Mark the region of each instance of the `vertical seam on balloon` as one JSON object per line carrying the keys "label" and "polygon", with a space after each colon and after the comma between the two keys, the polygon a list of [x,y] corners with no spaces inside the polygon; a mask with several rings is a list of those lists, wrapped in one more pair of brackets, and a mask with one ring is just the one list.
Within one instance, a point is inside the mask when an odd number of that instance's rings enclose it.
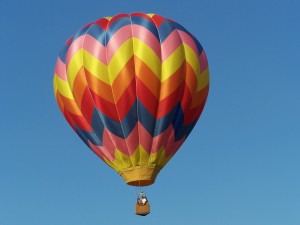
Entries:
{"label": "vertical seam on balloon", "polygon": [[[158,105],[156,109],[156,112],[154,128],[154,133],[152,135],[152,140],[151,147],[149,155],[148,165],[150,165],[152,160],[151,159],[152,150],[153,146],[153,140],[154,142],[156,128],[157,120],[158,111],[160,104],[161,89],[162,85],[161,80],[162,79],[158,79],[160,80],[160,86],[158,98]],[[162,55],[161,44],[162,44],[160,40],[161,40],[159,30],[157,25],[153,19],[153,17],[148,17],[151,19],[155,26],[156,27],[159,40],[160,48],[160,62],[161,60],[160,69],[160,78],[161,78],[162,74]],[[160,165],[156,163],[155,163],[155,165]]]}
{"label": "vertical seam on balloon", "polygon": [[[184,70],[181,87],[180,90],[178,97],[179,97],[178,102],[177,104],[182,104],[180,102],[184,88],[184,84],[186,80],[186,55],[184,46],[183,42],[184,43],[176,27],[175,27],[174,31],[176,32],[181,41],[182,47],[183,45],[184,62]],[[173,138],[172,133],[169,137],[167,143],[165,147],[165,159],[163,160],[167,160],[166,155],[167,149],[170,144],[175,142],[175,131],[174,126],[172,131],[174,135],[174,140],[171,139]],[[175,112],[173,116],[172,121],[172,123],[177,114],[176,113],[179,106],[180,105],[177,105]],[[168,20],[167,20],[169,24],[172,28],[174,28],[173,23]],[[165,163],[161,160],[164,158],[160,158],[158,165],[160,165],[160,163]],[[171,122],[170,127],[171,125],[173,126]]]}
{"label": "vertical seam on balloon", "polygon": [[[91,130],[93,131],[85,117],[82,115],[82,116],[88,125]],[[73,121],[72,122],[76,125],[76,123],[72,117],[68,118]],[[105,158],[107,158],[103,153],[99,151],[101,154],[103,158],[104,159]],[[80,109],[77,102],[76,101],[74,97],[74,100],[78,108]],[[101,140],[96,136],[98,135],[95,135],[97,139],[98,139],[101,144],[102,144]],[[53,81],[57,84],[55,85],[58,85],[57,81]],[[87,139],[88,140],[90,139],[88,138],[84,135]],[[70,86],[68,84],[67,86],[70,88]],[[72,94],[73,95],[72,91],[71,90],[71,88],[70,90]],[[62,113],[64,117],[64,113],[62,111]],[[80,137],[77,133],[76,131],[75,133]],[[103,160],[101,161],[103,161],[108,165],[104,160]],[[57,97],[60,98],[60,96]],[[62,103],[64,106],[63,102]],[[90,148],[89,145],[88,147]],[[58,90],[57,92],[59,92]],[[55,94],[56,96],[56,93]]]}
{"label": "vertical seam on balloon", "polygon": [[[137,123],[137,125],[138,133],[137,131],[138,137],[138,147],[139,148],[134,151],[136,151],[138,150],[139,156],[139,167],[141,164],[141,157],[140,140],[139,125],[139,117],[138,104],[139,100],[138,102],[137,82],[136,78],[135,59],[135,54],[134,49],[135,51],[134,44],[134,38],[132,24],[133,24],[132,21],[131,14],[129,14],[129,17],[131,25],[130,26],[131,30],[132,42],[133,50],[134,72],[135,86],[136,102],[137,106],[136,104]],[[136,166],[135,164],[134,167]]]}
{"label": "vertical seam on balloon", "polygon": [[[66,71],[67,81],[68,85],[66,86],[70,89],[70,93],[71,92],[74,99],[74,101],[76,104],[79,110],[81,111],[81,110],[78,103],[75,98],[72,90],[70,86],[70,84],[68,78],[67,70],[65,62],[63,62],[64,66],[64,68]],[[90,125],[84,116],[83,114],[82,116],[86,122],[89,126],[90,130],[91,128],[92,133],[94,133],[96,137],[101,144],[103,145],[102,141],[101,141],[93,131],[92,127]],[[108,158],[104,155],[103,155],[102,151],[101,154],[103,156],[103,160],[105,158]],[[70,118],[74,123],[75,124],[76,124],[74,120],[72,119],[74,118]],[[74,34],[72,37],[73,40],[74,36]],[[69,48],[71,46],[68,46],[68,50]],[[80,137],[77,133],[76,131],[76,134]],[[57,81],[56,84],[57,85],[58,85]],[[88,147],[92,150],[89,146]],[[104,160],[103,161],[107,164]]]}
{"label": "vertical seam on balloon", "polygon": [[[112,89],[112,93],[114,100],[115,105],[119,120],[120,120],[120,124],[123,134],[126,145],[128,156],[129,160],[130,158],[131,164],[132,165],[133,165],[132,160],[129,153],[128,148],[127,140],[126,140],[123,127],[121,118],[119,112],[116,102],[116,99],[114,93],[113,88],[110,89]],[[107,24],[105,38],[105,46],[106,44],[105,53],[107,65],[108,78],[109,78],[111,85],[112,88],[112,85],[109,73],[109,64],[107,54],[107,44],[106,40],[107,34],[107,29],[110,22],[110,20]],[[121,159],[122,157],[122,161],[124,165],[125,170],[127,168],[128,168],[124,162],[122,156]],[[123,151],[118,150],[123,154],[125,154],[121,152]]]}
{"label": "vertical seam on balloon", "polygon": [[[113,153],[114,155],[114,160],[113,162],[111,161],[114,165],[118,165],[118,164],[114,162],[117,162],[115,156],[117,149],[117,147],[115,143],[111,137],[110,131],[109,133],[108,131],[108,135],[115,148]],[[106,63],[108,67],[107,54],[106,50],[107,46],[107,38],[106,40],[107,34],[107,29],[109,24],[109,20],[106,25],[105,32],[105,44],[104,42],[105,46],[106,62]],[[123,164],[123,167],[126,168],[126,164],[124,162],[122,157],[121,156],[121,160]],[[107,129],[104,122],[100,116],[99,117],[102,122],[104,126],[104,129]],[[120,173],[122,170],[123,169],[119,169],[118,173]],[[99,116],[98,112],[97,110],[97,113]],[[107,69],[108,71],[108,68]]]}
{"label": "vertical seam on balloon", "polygon": [[[199,120],[207,100],[208,95],[208,91],[206,97],[203,102],[203,103],[196,107],[198,107],[198,108],[195,118],[189,127],[187,131],[186,139],[187,139],[192,130],[196,125],[198,120]],[[203,51],[205,54],[203,47],[201,52],[198,52],[199,56],[198,54],[199,64],[199,75],[201,74],[200,69],[200,64],[201,66],[199,57]],[[208,87],[207,88],[209,89],[209,83],[207,85]],[[197,86],[195,90],[199,89],[198,88]],[[191,33],[190,35],[193,37],[193,36]],[[203,107],[200,106],[203,104]],[[208,66],[207,64],[207,68],[208,70]],[[204,89],[206,88],[205,86]],[[191,104],[192,106],[192,101]],[[207,62],[207,59],[206,60]],[[198,79],[198,76],[197,77]]]}
{"label": "vertical seam on balloon", "polygon": [[[87,85],[88,90],[90,95],[90,97],[93,103],[95,108],[96,108],[96,105],[92,96],[89,85],[88,86],[87,76],[86,78],[85,67],[83,71],[83,72]],[[92,24],[93,25],[89,26],[84,35],[82,42],[82,48],[84,51],[84,45],[86,36],[90,30],[94,25]],[[101,121],[104,126],[105,124],[102,120],[100,115],[98,113],[97,108],[96,111],[97,115]],[[83,50],[82,59],[82,64],[84,68],[84,52]],[[113,162],[112,162],[109,160],[112,164],[116,166],[116,169],[117,167],[120,172],[122,170]],[[103,142],[101,142],[104,148],[105,148],[105,145],[104,147]],[[95,135],[100,139],[96,134]],[[105,130],[105,125],[104,128]],[[91,123],[92,124],[92,120]],[[92,127],[92,125],[90,126]]]}
{"label": "vertical seam on balloon", "polygon": [[[197,122],[200,117],[202,110],[201,112],[201,107],[198,106],[197,112],[195,117],[193,121],[188,125],[188,128],[185,134],[184,140],[185,138],[185,141],[188,137],[192,129],[193,129]],[[198,61],[197,61],[199,64],[199,69],[198,74],[196,73],[195,75],[198,81],[199,78],[200,72],[200,67],[201,65],[199,57],[201,54],[203,50],[204,53],[204,51],[203,47],[201,52],[199,52],[198,45],[198,44],[201,45],[195,37],[190,32],[186,31],[183,31],[186,33],[191,36],[191,37],[193,41],[197,47],[197,53],[199,54],[196,54],[197,56]],[[194,93],[197,92],[197,88],[198,88],[197,86],[192,94],[191,92],[192,98],[189,108],[188,109],[188,113],[190,110],[192,105]],[[206,99],[203,101],[206,102]],[[197,118],[198,116],[198,120]],[[198,85],[198,82],[197,83]]]}
{"label": "vertical seam on balloon", "polygon": [[[85,72],[85,70],[83,70],[84,76],[86,80],[87,86],[90,96],[95,108],[96,108],[96,105],[90,90]],[[83,38],[82,45],[82,49],[84,49],[84,45],[86,36],[92,27],[94,25],[91,25],[86,31],[84,36]],[[104,127],[105,130],[105,124],[98,112],[97,108],[96,111],[98,117],[102,123]],[[113,162],[109,160],[113,165],[115,165],[116,168],[118,168],[118,171],[122,171],[121,170],[118,165]],[[84,52],[83,50],[82,60],[82,64],[84,67]],[[105,147],[102,141],[101,142],[102,144],[104,148],[105,148]],[[96,134],[94,135],[100,139]],[[92,120],[91,123],[92,125]],[[113,141],[112,142],[113,144]]]}
{"label": "vertical seam on balloon", "polygon": [[[189,128],[187,134],[188,132],[187,138],[191,132],[191,131],[196,125],[197,121],[199,120],[202,113],[208,97],[209,87],[209,80],[208,81],[207,88],[208,88],[206,96],[203,103],[203,108],[199,107],[199,108],[194,121],[194,125],[193,125],[190,127]],[[198,49],[198,45],[200,45],[202,49],[202,50],[200,53],[199,50],[198,51],[199,69],[199,75],[201,74],[201,70],[200,65],[201,67],[200,59],[200,55],[201,57],[202,51],[204,53],[206,62],[207,64],[208,76],[209,76],[209,68],[208,62],[204,49],[198,40],[191,34],[190,35],[192,36],[195,43]],[[197,86],[196,91],[198,88]],[[209,79],[209,77],[207,78]],[[198,82],[197,83],[198,85]],[[198,119],[197,118],[198,116]]]}

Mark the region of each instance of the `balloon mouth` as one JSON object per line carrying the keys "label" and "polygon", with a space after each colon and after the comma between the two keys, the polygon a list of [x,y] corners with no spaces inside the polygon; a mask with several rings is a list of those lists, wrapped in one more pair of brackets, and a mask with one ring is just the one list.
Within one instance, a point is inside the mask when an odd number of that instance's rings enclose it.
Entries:
{"label": "balloon mouth", "polygon": [[152,180],[135,180],[137,181],[132,181],[127,183],[128,185],[133,186],[149,186],[153,184],[155,182]]}
{"label": "balloon mouth", "polygon": [[137,167],[132,167],[125,170],[119,172],[120,176],[124,179],[127,184],[133,186],[148,186],[153,184],[161,168],[160,167],[146,166],[135,166]]}

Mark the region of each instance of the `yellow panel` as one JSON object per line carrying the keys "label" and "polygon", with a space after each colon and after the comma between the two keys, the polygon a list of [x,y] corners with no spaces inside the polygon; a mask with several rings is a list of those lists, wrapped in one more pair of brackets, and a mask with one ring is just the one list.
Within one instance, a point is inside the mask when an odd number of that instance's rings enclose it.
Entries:
{"label": "yellow panel", "polygon": [[53,84],[53,88],[55,97],[56,98],[57,89],[58,89],[56,80],[56,76],[58,75],[54,74]]}
{"label": "yellow panel", "polygon": [[120,150],[116,149],[115,152],[115,157],[114,161],[110,162],[112,164],[116,166],[121,170],[125,170],[132,167],[141,166],[148,166],[163,167],[165,164],[170,158],[170,157],[166,158],[165,153],[165,149],[162,147],[157,151],[153,153],[150,156],[149,154],[140,144],[135,151],[131,156],[129,156],[121,152]]}
{"label": "yellow panel", "polygon": [[190,65],[193,69],[196,75],[198,75],[200,71],[200,65],[198,56],[196,55],[192,48],[191,49],[188,45],[184,44],[183,44],[185,52],[185,56],[186,60]]}
{"label": "yellow panel", "polygon": [[114,55],[110,61],[108,66],[109,76],[109,83],[111,86],[117,76],[133,55],[133,51],[132,38],[130,38],[116,51]]}
{"label": "yellow panel", "polygon": [[154,153],[153,152],[150,156],[150,163],[154,165],[160,166],[161,162],[163,162],[165,158],[165,151],[163,147],[162,146],[159,150]]}
{"label": "yellow panel", "polygon": [[180,45],[162,64],[162,68],[161,79],[160,77],[161,82],[165,81],[167,79],[182,65],[185,60],[184,49],[182,45]]}
{"label": "yellow panel", "polygon": [[201,90],[208,85],[209,81],[209,72],[208,67],[206,70],[201,73],[201,74],[197,76],[197,91],[200,91]]}
{"label": "yellow panel", "polygon": [[54,86],[60,94],[61,94],[66,97],[70,99],[74,99],[74,98],[69,86],[69,83],[62,79],[58,76],[55,73],[54,80]]}
{"label": "yellow panel", "polygon": [[107,84],[111,85],[110,84],[110,80],[108,74],[107,66],[92,55],[88,52],[84,50],[83,54],[84,58],[84,67],[94,76]]}
{"label": "yellow panel", "polygon": [[161,61],[159,57],[156,54],[149,46],[139,39],[133,38],[134,40],[134,53],[136,57],[137,57],[147,65],[160,80],[161,66]]}
{"label": "yellow panel", "polygon": [[117,149],[115,151],[115,161],[114,159],[113,164],[117,165],[120,170],[124,170],[133,166],[131,162],[131,161],[130,157],[126,155]]}
{"label": "yellow panel", "polygon": [[83,65],[83,50],[81,49],[75,53],[71,59],[68,65],[67,72],[68,81],[70,86],[71,90],[73,89],[73,83],[78,72],[82,67]]}

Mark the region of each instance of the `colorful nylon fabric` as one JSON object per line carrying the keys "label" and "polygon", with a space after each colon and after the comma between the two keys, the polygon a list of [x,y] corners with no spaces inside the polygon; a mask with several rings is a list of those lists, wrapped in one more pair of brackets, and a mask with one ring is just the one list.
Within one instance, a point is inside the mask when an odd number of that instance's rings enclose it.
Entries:
{"label": "colorful nylon fabric", "polygon": [[154,183],[156,176],[181,146],[194,127],[202,112],[208,95],[209,85],[209,74],[206,56],[202,47],[195,37],[179,24],[173,21],[154,14],[132,13],[134,14],[120,14],[113,17],[105,17],[86,25],[67,41],[57,60],[54,77],[54,92],[59,108],[70,125],[88,147],[106,163],[119,173],[129,185],[144,186]]}

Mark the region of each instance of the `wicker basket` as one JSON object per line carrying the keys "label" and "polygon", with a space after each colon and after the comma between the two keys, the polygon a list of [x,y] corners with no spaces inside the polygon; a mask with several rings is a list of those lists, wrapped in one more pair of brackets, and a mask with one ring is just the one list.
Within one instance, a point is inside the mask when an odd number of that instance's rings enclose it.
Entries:
{"label": "wicker basket", "polygon": [[145,205],[141,205],[137,203],[136,204],[136,208],[135,206],[136,212],[136,214],[141,216],[145,216],[150,213],[150,206],[148,202],[146,202]]}

